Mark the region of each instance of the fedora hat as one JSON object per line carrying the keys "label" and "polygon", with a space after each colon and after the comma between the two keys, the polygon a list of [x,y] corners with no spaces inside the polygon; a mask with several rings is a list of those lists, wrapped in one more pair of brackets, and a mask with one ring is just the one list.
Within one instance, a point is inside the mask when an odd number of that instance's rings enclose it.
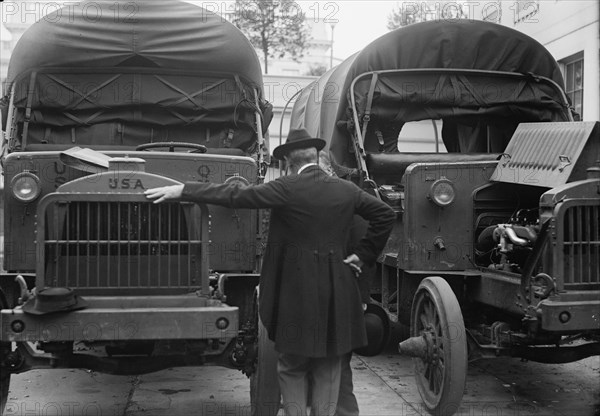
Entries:
{"label": "fedora hat", "polygon": [[23,311],[30,314],[41,315],[59,312],[64,312],[82,309],[88,306],[88,303],[83,299],[77,296],[72,289],[64,287],[48,287],[38,291],[35,297],[29,299],[22,307]]}
{"label": "fedora hat", "polygon": [[354,350],[355,353],[359,355],[368,357],[375,356],[381,353],[389,341],[390,335],[390,326],[389,319],[385,311],[380,306],[371,303],[367,305],[364,315],[368,342],[366,346]]}
{"label": "fedora hat", "polygon": [[325,147],[326,141],[320,138],[315,138],[310,135],[306,129],[295,129],[289,131],[285,144],[280,145],[273,150],[273,155],[276,159],[283,160],[285,155],[287,155],[290,151],[298,149],[314,147],[319,151]]}

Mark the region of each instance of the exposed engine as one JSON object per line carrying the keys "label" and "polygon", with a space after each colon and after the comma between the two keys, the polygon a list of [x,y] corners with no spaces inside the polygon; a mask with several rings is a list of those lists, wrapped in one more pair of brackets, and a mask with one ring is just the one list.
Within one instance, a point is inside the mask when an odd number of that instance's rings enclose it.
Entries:
{"label": "exposed engine", "polygon": [[539,231],[539,221],[537,209],[522,209],[516,212],[514,216],[510,218],[508,223],[500,223],[486,227],[480,234],[477,240],[476,247],[477,263],[494,269],[520,273],[527,259],[530,254],[537,239]]}

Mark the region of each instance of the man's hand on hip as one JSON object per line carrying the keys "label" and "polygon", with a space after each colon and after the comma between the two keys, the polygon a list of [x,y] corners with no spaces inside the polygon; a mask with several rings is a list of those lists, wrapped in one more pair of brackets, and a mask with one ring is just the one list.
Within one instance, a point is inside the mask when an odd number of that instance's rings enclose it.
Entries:
{"label": "man's hand on hip", "polygon": [[344,263],[350,266],[350,267],[354,272],[354,273],[358,275],[362,272],[363,261],[355,254],[350,254],[347,258],[343,260]]}
{"label": "man's hand on hip", "polygon": [[184,185],[180,183],[179,185],[175,185],[156,188],[148,189],[144,193],[148,199],[152,199],[155,204],[163,202],[167,200],[173,199],[177,199],[181,198]]}

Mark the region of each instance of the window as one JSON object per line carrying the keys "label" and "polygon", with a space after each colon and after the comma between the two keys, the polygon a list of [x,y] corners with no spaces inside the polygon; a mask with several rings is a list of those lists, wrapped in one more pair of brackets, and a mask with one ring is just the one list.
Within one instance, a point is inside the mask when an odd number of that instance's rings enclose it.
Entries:
{"label": "window", "polygon": [[440,120],[423,120],[407,122],[403,125],[398,137],[398,143],[397,147],[399,152],[440,153],[446,153],[447,151],[441,139],[440,133],[442,124]]}
{"label": "window", "polygon": [[584,61],[582,52],[577,54],[572,56],[561,61],[563,68],[563,74],[565,78],[566,93],[570,99],[574,109],[581,117],[583,114],[583,65]]}

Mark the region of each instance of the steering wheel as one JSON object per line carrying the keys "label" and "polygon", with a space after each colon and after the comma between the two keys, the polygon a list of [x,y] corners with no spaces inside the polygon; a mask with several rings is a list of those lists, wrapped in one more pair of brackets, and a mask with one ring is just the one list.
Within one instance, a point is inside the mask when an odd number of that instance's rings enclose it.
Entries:
{"label": "steering wheel", "polygon": [[206,153],[207,149],[206,146],[199,144],[183,142],[155,142],[153,143],[148,143],[142,144],[137,146],[135,150],[138,151],[146,151],[151,149],[162,148],[168,148],[170,152],[174,152],[174,149],[178,147],[181,148],[193,149],[187,152],[192,153]]}

